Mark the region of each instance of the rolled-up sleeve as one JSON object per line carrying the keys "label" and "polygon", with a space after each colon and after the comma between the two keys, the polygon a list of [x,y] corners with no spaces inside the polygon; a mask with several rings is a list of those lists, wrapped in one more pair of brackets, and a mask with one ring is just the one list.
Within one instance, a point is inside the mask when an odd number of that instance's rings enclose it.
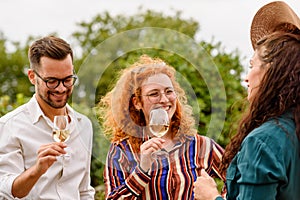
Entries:
{"label": "rolled-up sleeve", "polygon": [[[6,126],[10,126],[9,124],[5,124],[1,122],[0,123],[0,194],[1,194],[8,197],[13,198],[12,193],[11,195],[12,185],[15,179],[18,175],[24,171],[24,161],[19,143],[16,138],[14,138],[13,134],[7,133],[3,134],[4,127]],[[9,128],[5,128],[6,132],[12,130],[8,127]]]}

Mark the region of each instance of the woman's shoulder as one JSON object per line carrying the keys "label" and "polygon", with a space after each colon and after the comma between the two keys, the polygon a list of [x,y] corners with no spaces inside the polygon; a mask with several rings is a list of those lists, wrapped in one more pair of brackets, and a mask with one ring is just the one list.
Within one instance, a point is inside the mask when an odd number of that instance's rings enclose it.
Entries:
{"label": "woman's shoulder", "polygon": [[252,131],[249,135],[249,137],[251,137],[266,138],[271,137],[275,139],[286,138],[287,135],[295,135],[295,123],[292,116],[288,114],[284,114],[284,115],[274,118],[272,118],[257,128]]}
{"label": "woman's shoulder", "polygon": [[298,141],[295,132],[295,124],[292,118],[291,118],[284,115],[279,117],[271,119],[264,123],[260,126],[252,131],[244,140],[242,144],[243,147],[260,148],[267,148],[270,153],[272,152],[274,153],[287,148],[290,146],[295,145],[295,141]]}

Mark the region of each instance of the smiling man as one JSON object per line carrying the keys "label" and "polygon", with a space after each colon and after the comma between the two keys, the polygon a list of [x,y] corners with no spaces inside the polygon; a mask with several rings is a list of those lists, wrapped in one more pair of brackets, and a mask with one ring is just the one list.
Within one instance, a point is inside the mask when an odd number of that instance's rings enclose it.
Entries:
{"label": "smiling man", "polygon": [[[0,199],[11,199],[15,198],[34,199],[94,199],[94,190],[90,185],[90,168],[93,130],[90,120],[85,116],[73,110],[67,103],[72,93],[77,77],[74,72],[73,59],[73,53],[70,45],[63,40],[53,36],[49,36],[38,40],[33,43],[29,50],[30,69],[28,71],[28,77],[30,81],[35,87],[35,93],[29,102],[21,106],[15,110],[0,118]],[[70,125],[70,138],[66,143],[56,142],[52,139],[53,119],[55,115],[64,115],[68,117]]]}

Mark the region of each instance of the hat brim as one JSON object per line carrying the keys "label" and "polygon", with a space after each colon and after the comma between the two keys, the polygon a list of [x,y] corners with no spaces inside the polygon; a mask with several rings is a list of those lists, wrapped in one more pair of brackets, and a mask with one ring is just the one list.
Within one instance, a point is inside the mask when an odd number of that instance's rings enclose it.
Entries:
{"label": "hat brim", "polygon": [[258,10],[254,17],[252,21],[250,32],[251,41],[253,49],[255,49],[256,44],[259,40],[265,36],[277,31],[292,32],[296,32],[300,33],[300,19],[292,9],[285,2],[279,1],[275,1],[267,4]]}

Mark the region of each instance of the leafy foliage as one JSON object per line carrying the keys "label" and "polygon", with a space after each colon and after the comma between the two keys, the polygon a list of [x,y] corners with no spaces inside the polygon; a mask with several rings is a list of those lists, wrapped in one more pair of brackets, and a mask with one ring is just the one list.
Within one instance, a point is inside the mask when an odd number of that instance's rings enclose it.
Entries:
{"label": "leafy foliage", "polygon": [[[33,92],[30,92],[30,84],[27,80],[27,77],[23,75],[25,75],[25,70],[28,65],[26,48],[22,48],[18,42],[9,43],[6,39],[2,33],[0,36],[0,79],[1,87],[0,91],[0,95],[7,95],[11,97],[15,96],[19,93],[24,93],[25,95],[29,95]],[[8,51],[7,46],[10,46],[11,49],[13,49],[13,53]]]}

